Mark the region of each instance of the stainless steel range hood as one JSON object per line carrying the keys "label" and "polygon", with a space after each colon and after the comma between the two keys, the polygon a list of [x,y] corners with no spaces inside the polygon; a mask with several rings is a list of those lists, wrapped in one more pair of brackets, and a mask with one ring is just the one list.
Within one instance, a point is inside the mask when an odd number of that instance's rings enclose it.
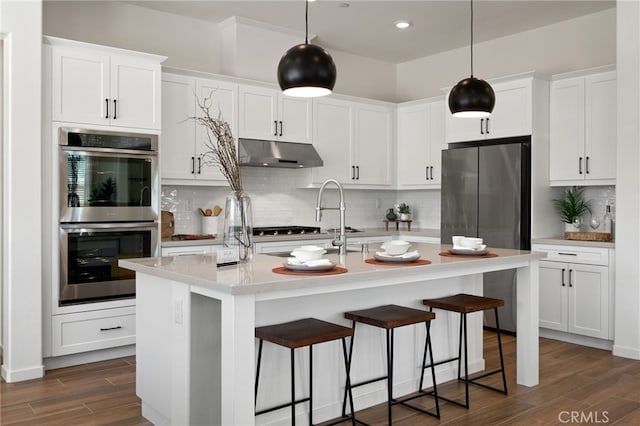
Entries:
{"label": "stainless steel range hood", "polygon": [[323,166],[323,162],[315,149],[311,144],[252,139],[243,139],[238,139],[239,145],[239,157],[240,165],[244,166],[265,167],[290,168],[319,167]]}

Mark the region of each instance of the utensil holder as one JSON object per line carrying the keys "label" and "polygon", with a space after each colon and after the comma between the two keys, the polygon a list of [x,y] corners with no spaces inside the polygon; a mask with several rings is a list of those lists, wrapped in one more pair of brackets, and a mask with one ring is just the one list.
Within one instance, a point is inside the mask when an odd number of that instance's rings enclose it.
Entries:
{"label": "utensil holder", "polygon": [[216,236],[218,232],[218,216],[201,216],[202,234],[205,235],[212,235]]}

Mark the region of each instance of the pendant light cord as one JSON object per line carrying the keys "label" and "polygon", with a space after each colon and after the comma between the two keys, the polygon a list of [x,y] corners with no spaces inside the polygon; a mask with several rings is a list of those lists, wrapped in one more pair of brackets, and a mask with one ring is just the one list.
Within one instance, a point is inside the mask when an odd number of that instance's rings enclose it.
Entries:
{"label": "pendant light cord", "polygon": [[471,11],[471,44],[470,48],[471,52],[471,76],[473,79],[473,32],[474,34],[473,27],[473,0],[470,1],[471,7],[470,5]]}
{"label": "pendant light cord", "polygon": [[305,44],[308,44],[308,0],[306,0],[305,19]]}

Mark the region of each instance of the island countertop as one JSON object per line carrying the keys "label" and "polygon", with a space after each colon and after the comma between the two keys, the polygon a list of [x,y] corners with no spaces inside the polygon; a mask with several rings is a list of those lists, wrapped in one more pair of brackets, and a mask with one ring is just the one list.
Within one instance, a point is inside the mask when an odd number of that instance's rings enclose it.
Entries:
{"label": "island countertop", "polygon": [[363,258],[372,257],[376,250],[376,246],[371,246],[368,253],[350,252],[341,258],[336,254],[324,256],[347,269],[347,273],[334,275],[322,275],[311,273],[304,275],[286,275],[274,273],[272,269],[283,265],[285,258],[263,254],[254,254],[251,262],[216,268],[216,255],[192,255],[120,260],[119,265],[124,268],[159,277],[178,281],[201,288],[236,295],[314,287],[325,287],[357,281],[362,282],[389,277],[400,274],[405,280],[413,275],[425,280],[425,274],[444,275],[451,273],[459,275],[478,273],[485,268],[492,270],[514,268],[534,258],[542,258],[546,254],[519,250],[489,248],[498,257],[469,256],[441,257],[440,252],[447,252],[451,245],[413,243],[411,249],[419,252],[422,259],[430,260],[429,265],[394,264],[380,265],[365,263]]}

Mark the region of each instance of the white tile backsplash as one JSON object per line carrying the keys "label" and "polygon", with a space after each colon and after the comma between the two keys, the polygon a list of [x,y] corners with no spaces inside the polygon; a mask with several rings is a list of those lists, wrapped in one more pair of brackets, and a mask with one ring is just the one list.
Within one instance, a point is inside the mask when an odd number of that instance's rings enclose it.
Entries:
{"label": "white tile backsplash", "polygon": [[[320,225],[315,223],[315,211],[318,189],[300,189],[295,186],[295,180],[302,171],[294,169],[243,168],[242,175],[244,189],[252,198],[253,226],[301,225],[328,228],[338,227],[339,221],[337,211],[325,211]],[[421,191],[367,190],[345,189],[346,225],[356,228],[381,228],[388,208],[401,202],[408,203],[412,207],[413,228],[439,228],[440,216],[440,191],[429,190]],[[173,212],[176,224],[175,233],[201,233],[200,216],[196,208],[212,208],[216,203],[224,208],[225,199],[230,190],[228,186],[220,187],[186,186],[163,185],[161,193],[161,208]],[[332,186],[328,186],[323,199],[323,206],[337,206],[339,198],[337,190]],[[220,220],[220,231],[224,220]]]}

